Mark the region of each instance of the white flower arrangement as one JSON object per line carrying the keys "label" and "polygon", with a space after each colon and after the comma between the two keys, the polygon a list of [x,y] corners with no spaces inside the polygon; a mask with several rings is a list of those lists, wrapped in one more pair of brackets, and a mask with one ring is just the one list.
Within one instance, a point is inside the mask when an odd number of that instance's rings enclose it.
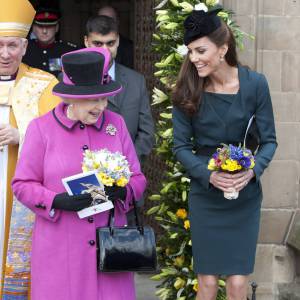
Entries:
{"label": "white flower arrangement", "polygon": [[130,171],[128,162],[125,157],[119,152],[111,152],[106,149],[100,149],[102,150],[94,151],[86,150],[83,155],[84,155],[82,164],[82,168],[83,172],[93,171],[96,170],[97,174],[97,178],[106,186],[111,186],[115,185],[123,187],[128,183],[130,178],[132,174]]}

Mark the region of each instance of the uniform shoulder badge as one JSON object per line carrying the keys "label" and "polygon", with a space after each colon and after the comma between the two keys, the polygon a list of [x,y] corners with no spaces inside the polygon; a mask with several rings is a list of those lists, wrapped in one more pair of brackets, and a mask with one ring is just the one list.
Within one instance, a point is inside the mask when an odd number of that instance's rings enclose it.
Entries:
{"label": "uniform shoulder badge", "polygon": [[73,44],[74,43],[67,42],[67,45],[73,47],[73,48],[77,48],[77,45]]}

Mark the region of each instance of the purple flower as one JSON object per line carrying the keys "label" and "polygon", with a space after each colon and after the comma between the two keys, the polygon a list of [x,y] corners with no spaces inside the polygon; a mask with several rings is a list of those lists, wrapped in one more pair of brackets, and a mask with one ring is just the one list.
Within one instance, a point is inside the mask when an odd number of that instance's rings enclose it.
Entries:
{"label": "purple flower", "polygon": [[249,168],[251,164],[251,160],[250,157],[245,157],[245,156],[239,159],[239,163],[243,168],[247,169]]}
{"label": "purple flower", "polygon": [[211,156],[215,159],[218,159],[219,155],[219,154],[220,153],[216,152]]}
{"label": "purple flower", "polygon": [[239,147],[234,146],[230,144],[229,146],[230,152],[230,157],[231,159],[239,161],[240,160],[244,157],[243,152],[243,150]]}

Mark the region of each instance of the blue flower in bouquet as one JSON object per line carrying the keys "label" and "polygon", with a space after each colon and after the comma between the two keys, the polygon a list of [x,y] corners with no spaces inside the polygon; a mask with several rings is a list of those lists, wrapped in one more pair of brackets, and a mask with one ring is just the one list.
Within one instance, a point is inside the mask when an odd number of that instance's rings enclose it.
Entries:
{"label": "blue flower in bouquet", "polygon": [[251,164],[251,158],[248,156],[245,157],[244,155],[240,160],[239,158],[239,163],[242,167],[242,168],[246,169],[250,168]]}
{"label": "blue flower in bouquet", "polygon": [[233,160],[237,160],[237,161],[241,160],[244,156],[243,154],[243,150],[239,147],[237,147],[233,145],[230,144],[229,147],[230,154],[230,158]]}

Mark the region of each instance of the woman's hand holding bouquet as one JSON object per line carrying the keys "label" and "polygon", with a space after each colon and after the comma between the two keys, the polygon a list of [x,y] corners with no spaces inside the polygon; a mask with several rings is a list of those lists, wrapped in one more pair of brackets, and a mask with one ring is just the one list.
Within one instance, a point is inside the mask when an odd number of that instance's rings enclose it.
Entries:
{"label": "woman's hand holding bouquet", "polygon": [[218,148],[209,161],[208,169],[213,171],[210,178],[210,183],[216,187],[224,192],[224,197],[229,200],[238,198],[239,191],[243,189],[254,176],[253,168],[255,164],[255,159],[250,150],[243,147],[224,144],[222,148]]}

